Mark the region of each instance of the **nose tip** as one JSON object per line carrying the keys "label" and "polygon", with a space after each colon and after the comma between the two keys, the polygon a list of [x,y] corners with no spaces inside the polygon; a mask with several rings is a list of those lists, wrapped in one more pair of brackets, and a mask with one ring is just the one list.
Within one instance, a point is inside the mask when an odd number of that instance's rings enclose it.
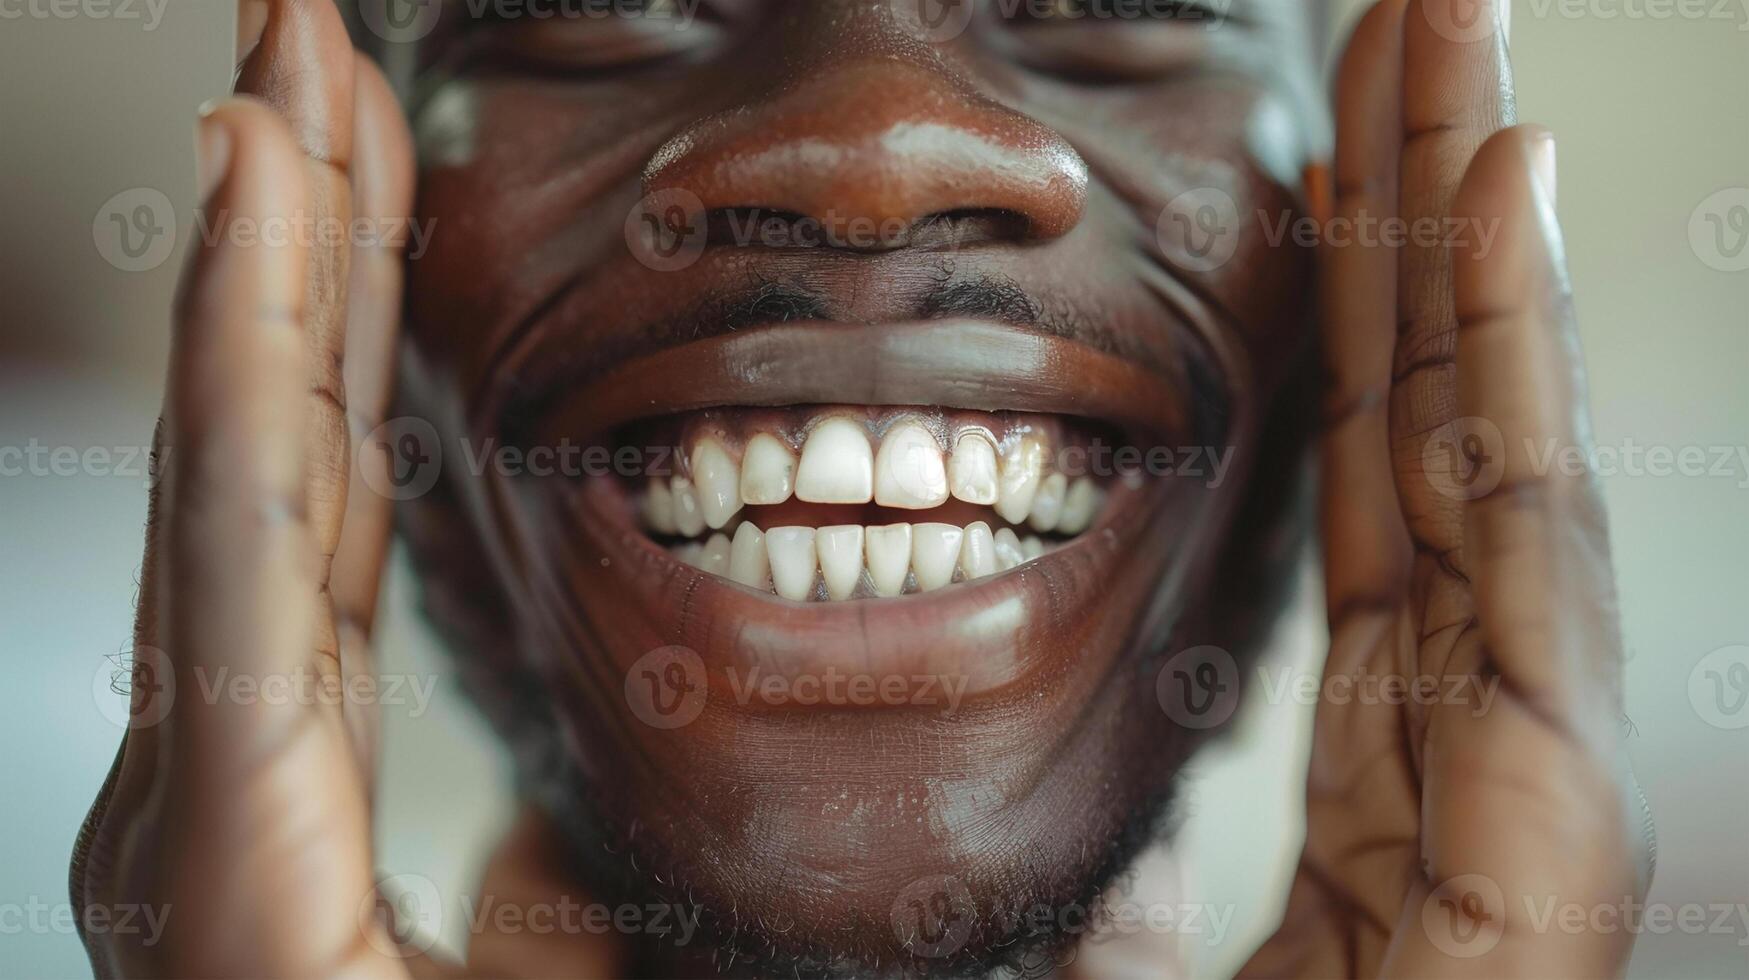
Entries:
{"label": "nose tip", "polygon": [[915,244],[926,229],[960,225],[958,233],[1025,241],[1061,237],[1077,224],[1085,208],[1088,169],[1078,153],[1054,129],[953,84],[933,70],[886,62],[854,66],[835,66],[759,102],[701,119],[667,140],[644,169],[645,192],[683,190],[697,196],[707,211],[758,210],[816,222],[830,230],[850,231],[879,249]]}

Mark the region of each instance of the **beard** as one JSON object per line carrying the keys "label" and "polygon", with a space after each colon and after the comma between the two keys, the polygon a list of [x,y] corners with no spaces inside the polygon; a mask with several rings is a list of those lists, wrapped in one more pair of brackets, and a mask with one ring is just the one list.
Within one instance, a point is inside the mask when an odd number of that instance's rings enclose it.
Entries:
{"label": "beard", "polygon": [[[834,917],[793,918],[762,906],[758,893],[721,894],[680,868],[701,858],[668,859],[642,835],[606,815],[595,802],[612,788],[592,784],[577,767],[554,760],[556,765],[529,795],[558,829],[572,861],[568,870],[595,902],[611,908],[666,909],[669,922],[685,917],[692,928],[652,927],[629,933],[628,968],[632,976],[849,980],[853,978],[939,978],[973,980],[1047,977],[1073,963],[1082,940],[1103,930],[1112,911],[1106,900],[1125,884],[1140,855],[1168,839],[1178,823],[1176,777],[1165,789],[1147,796],[1122,819],[1119,831],[1071,865],[1053,868],[1030,865],[1011,867],[1001,888],[978,887],[970,876],[943,875],[917,880],[887,908],[849,908]],[[1167,771],[1181,772],[1183,759],[1160,760]]]}

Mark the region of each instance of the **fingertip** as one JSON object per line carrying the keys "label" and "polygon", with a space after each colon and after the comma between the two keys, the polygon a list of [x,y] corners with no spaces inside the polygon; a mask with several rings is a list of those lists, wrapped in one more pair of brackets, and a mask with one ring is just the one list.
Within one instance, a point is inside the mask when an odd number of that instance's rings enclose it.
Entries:
{"label": "fingertip", "polygon": [[1511,67],[1504,38],[1506,0],[1413,0],[1414,8],[1406,13],[1403,35],[1405,73],[1404,126],[1410,134],[1454,128],[1490,133],[1517,120]]}
{"label": "fingertip", "polygon": [[218,186],[228,174],[231,165],[232,145],[229,129],[221,123],[212,119],[204,109],[197,124],[197,200],[202,208],[206,208]]}
{"label": "fingertip", "polygon": [[411,133],[395,93],[380,69],[368,56],[355,52],[354,134],[353,141],[355,157],[352,175],[355,207],[359,213],[403,217],[408,215],[412,207],[415,170]]}
{"label": "fingertip", "polygon": [[306,280],[305,239],[301,223],[310,216],[307,182],[301,155],[286,125],[268,108],[247,98],[230,98],[204,109],[198,125],[202,202],[187,267],[178,290],[175,313],[180,332],[189,338],[206,337],[261,305],[290,307],[298,304]]}
{"label": "fingertip", "polygon": [[[1497,244],[1512,248],[1519,237],[1515,232],[1524,227],[1536,228],[1549,258],[1559,258],[1559,236],[1553,213],[1554,143],[1553,133],[1542,125],[1520,124],[1494,133],[1481,145],[1465,172],[1453,202],[1452,217],[1477,233],[1462,236],[1458,244],[1459,256],[1478,262],[1489,259]],[[1461,302],[1465,271],[1463,262],[1456,270]],[[1529,259],[1533,256],[1519,255],[1513,258]]]}
{"label": "fingertip", "polygon": [[350,166],[352,151],[351,97],[353,82],[353,49],[343,18],[333,0],[268,0],[264,24],[257,42],[243,60],[238,71],[237,92],[258,98],[285,118],[301,150],[310,157],[344,169]]}
{"label": "fingertip", "polygon": [[[288,126],[272,109],[250,98],[235,97],[214,104],[204,112],[200,125],[203,153],[201,181],[206,189],[202,199],[234,212],[263,217],[279,215],[289,218],[308,208],[307,191],[301,152]],[[222,168],[215,166],[209,173],[205,154],[208,146],[223,147]]]}
{"label": "fingertip", "polygon": [[1356,77],[1363,66],[1359,61],[1359,56],[1371,50],[1382,48],[1400,48],[1407,0],[1378,0],[1357,19],[1345,45],[1337,73],[1338,93],[1357,83],[1363,83],[1369,76]]}
{"label": "fingertip", "polygon": [[1404,0],[1379,0],[1356,23],[1337,68],[1334,91],[1338,132],[1336,159],[1336,180],[1339,185],[1354,185],[1368,178],[1367,169],[1383,159],[1395,160],[1395,145],[1400,139],[1398,124],[1402,68]]}
{"label": "fingertip", "polygon": [[236,40],[234,63],[240,69],[257,49],[264,34],[270,13],[268,0],[240,0],[237,7]]}

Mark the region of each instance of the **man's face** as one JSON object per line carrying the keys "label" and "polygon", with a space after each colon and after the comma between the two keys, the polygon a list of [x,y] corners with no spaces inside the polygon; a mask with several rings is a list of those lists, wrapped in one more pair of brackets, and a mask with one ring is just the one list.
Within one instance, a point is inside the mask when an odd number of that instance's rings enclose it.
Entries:
{"label": "man's face", "polygon": [[435,606],[491,611],[470,638],[487,669],[539,710],[571,796],[563,808],[600,888],[635,886],[701,903],[718,944],[822,967],[978,962],[1019,940],[998,910],[1087,901],[1134,853],[1215,700],[1238,682],[1224,653],[1170,663],[1199,643],[1235,648],[1254,624],[1229,621],[1265,584],[1234,572],[1245,544],[1268,533],[1244,506],[1277,461],[1259,451],[1263,424],[1301,349],[1310,301],[1307,254],[1272,237],[1296,217],[1308,135],[1305,13],[1298,2],[1095,0],[684,0],[638,3],[455,0],[422,46],[420,212],[437,223],[427,253],[410,266],[408,406],[443,431],[448,512],[409,527],[428,564],[464,552],[477,567],[433,567]]}

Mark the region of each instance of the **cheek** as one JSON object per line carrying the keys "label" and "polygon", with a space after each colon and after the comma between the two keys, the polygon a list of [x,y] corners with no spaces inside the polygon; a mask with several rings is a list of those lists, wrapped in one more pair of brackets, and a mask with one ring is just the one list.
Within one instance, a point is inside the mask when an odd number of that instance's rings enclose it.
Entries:
{"label": "cheek", "polygon": [[440,89],[414,121],[420,144],[419,213],[435,225],[425,257],[409,267],[409,335],[415,344],[443,349],[462,361],[488,347],[506,326],[525,317],[568,278],[623,255],[625,220],[638,204],[640,170],[665,130],[658,126],[632,127],[625,104],[603,111],[601,97],[559,93],[547,86],[456,81]]}
{"label": "cheek", "polygon": [[1208,338],[1233,368],[1267,377],[1275,373],[1274,361],[1296,349],[1311,308],[1314,255],[1292,232],[1307,216],[1302,178],[1309,164],[1307,127],[1284,96],[1249,81],[1208,79],[1178,83],[1120,99],[1088,102],[1079,115],[1060,122],[1111,194],[1116,248],[1130,250],[1169,291],[1173,280],[1209,305],[1225,327]]}

